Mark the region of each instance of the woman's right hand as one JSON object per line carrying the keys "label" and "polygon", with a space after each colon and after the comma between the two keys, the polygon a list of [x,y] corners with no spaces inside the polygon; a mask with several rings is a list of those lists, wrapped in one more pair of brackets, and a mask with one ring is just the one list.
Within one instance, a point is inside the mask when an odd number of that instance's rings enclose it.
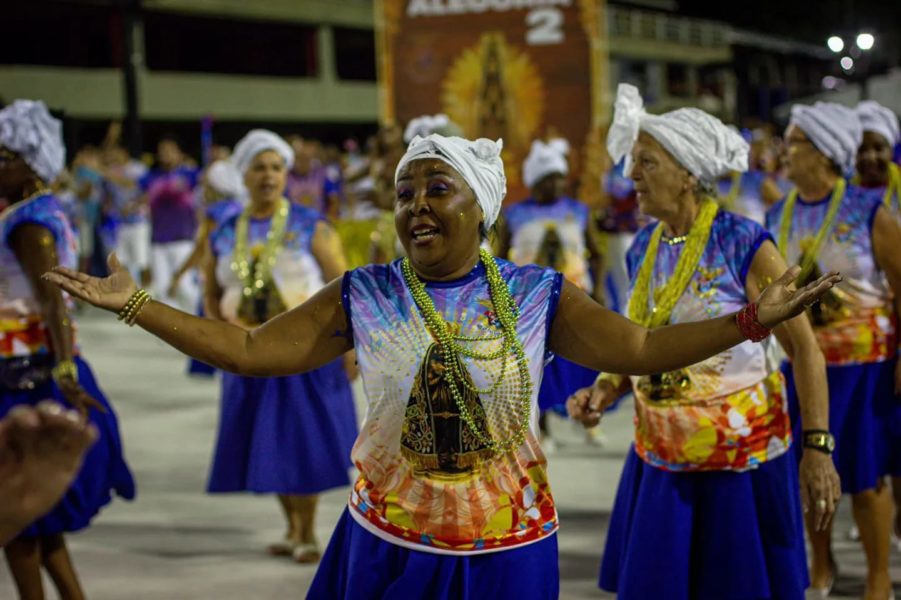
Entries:
{"label": "woman's right hand", "polygon": [[617,397],[617,391],[609,381],[602,380],[589,387],[580,389],[570,396],[566,403],[567,412],[572,419],[582,424],[587,428],[592,428],[600,423],[604,410],[615,402]]}
{"label": "woman's right hand", "polygon": [[107,262],[111,274],[105,278],[95,277],[60,266],[54,267],[52,271],[45,273],[41,278],[58,286],[73,296],[95,306],[114,312],[119,312],[138,289],[137,285],[128,271],[121,264],[114,253],[110,253]]}

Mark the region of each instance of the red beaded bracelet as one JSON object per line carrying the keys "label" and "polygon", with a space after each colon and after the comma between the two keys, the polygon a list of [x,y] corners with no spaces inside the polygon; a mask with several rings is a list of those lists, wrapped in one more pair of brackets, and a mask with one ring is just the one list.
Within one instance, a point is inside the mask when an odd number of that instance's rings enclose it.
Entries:
{"label": "red beaded bracelet", "polygon": [[766,339],[771,334],[771,330],[760,323],[758,319],[758,307],[757,303],[750,303],[736,314],[736,323],[743,336],[754,342],[760,342]]}

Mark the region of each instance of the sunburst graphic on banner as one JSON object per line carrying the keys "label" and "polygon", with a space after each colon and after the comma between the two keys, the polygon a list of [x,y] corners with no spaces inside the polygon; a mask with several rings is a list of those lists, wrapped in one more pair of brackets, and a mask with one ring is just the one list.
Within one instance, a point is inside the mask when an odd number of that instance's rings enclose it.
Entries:
{"label": "sunburst graphic on banner", "polygon": [[[510,167],[517,165],[539,130],[544,116],[546,94],[540,73],[528,54],[507,43],[501,32],[488,32],[473,46],[464,50],[451,66],[444,79],[442,97],[443,111],[456,123],[460,125],[467,137],[503,138],[505,143],[504,153],[505,163]],[[508,179],[516,180],[515,175],[508,170]]]}

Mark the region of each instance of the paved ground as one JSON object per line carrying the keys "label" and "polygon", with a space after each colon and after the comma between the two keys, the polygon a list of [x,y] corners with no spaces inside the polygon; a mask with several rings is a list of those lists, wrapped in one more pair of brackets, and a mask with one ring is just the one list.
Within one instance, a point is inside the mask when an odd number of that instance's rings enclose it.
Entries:
{"label": "paved ground", "polygon": [[[217,419],[217,383],[184,377],[185,358],[138,330],[125,328],[113,318],[93,314],[81,317],[83,349],[119,414],[128,458],[138,482],[139,496],[135,503],[117,501],[107,508],[88,531],[70,537],[70,546],[89,597],[95,600],[253,599],[270,600],[303,597],[315,568],[265,556],[262,548],[282,535],[280,516],[274,498],[241,495],[212,497],[203,493]],[[586,446],[580,433],[566,421],[551,422],[561,446],[550,458],[550,474],[561,517],[559,544],[563,599],[612,598],[596,590],[596,577],[604,536],[623,459],[631,437],[631,410],[628,406],[605,420],[606,447]],[[860,597],[863,557],[858,545],[837,538],[836,551],[843,573],[836,585],[837,598]],[[346,489],[324,495],[318,522],[318,536],[324,544],[345,503]],[[6,568],[0,568],[0,599],[16,597]],[[901,582],[901,553],[893,555],[894,580]],[[838,531],[846,531],[849,521],[847,506],[843,506]]]}

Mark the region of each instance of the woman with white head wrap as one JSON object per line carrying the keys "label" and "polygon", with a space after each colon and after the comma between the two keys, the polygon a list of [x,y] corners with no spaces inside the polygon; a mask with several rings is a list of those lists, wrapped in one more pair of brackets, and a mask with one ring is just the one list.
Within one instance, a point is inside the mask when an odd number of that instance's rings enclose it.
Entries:
{"label": "woman with white head wrap", "polygon": [[0,270],[4,291],[0,296],[0,419],[21,405],[37,406],[46,399],[56,399],[98,430],[98,442],[86,457],[81,470],[59,503],[48,513],[31,524],[3,549],[21,598],[43,597],[42,565],[53,581],[61,598],[84,597],[65,544],[64,533],[85,529],[115,493],[130,500],[135,495],[135,485],[123,456],[115,413],[94,379],[93,373],[77,349],[70,299],[56,287],[41,279],[41,275],[58,264],[74,268],[77,261],[76,239],[61,204],[49,187],[63,168],[65,152],[61,135],[61,123],[50,115],[42,101],[18,100],[0,111],[0,195],[11,203],[0,214]]}
{"label": "woman with white head wrap", "polygon": [[[785,384],[777,362],[771,359],[770,344],[754,344],[749,341],[681,370],[663,370],[648,376],[626,378],[605,372],[592,387],[577,392],[568,403],[571,415],[591,426],[597,422],[602,408],[630,389],[635,393],[636,441],[626,461],[611,520],[600,575],[600,586],[623,600],[663,597],[675,600],[718,600],[744,598],[802,598],[807,584],[801,497],[822,526],[831,516],[838,493],[838,481],[829,456],[815,450],[805,453],[800,485],[794,458],[788,453],[792,440],[788,416],[784,406]],[[757,222],[722,210],[707,193],[707,185],[727,172],[746,169],[748,145],[740,136],[710,115],[691,107],[657,116],[646,114],[636,88],[620,84],[607,146],[614,162],[626,157],[642,212],[659,221],[640,230],[626,256],[631,283],[627,317],[650,327],[695,321],[733,312],[736,308],[757,300],[765,286],[787,269],[770,236]],[[825,429],[829,421],[822,359],[809,325],[802,316],[786,322],[775,333],[796,360],[795,369],[806,393],[804,427]]]}
{"label": "woman with white head wrap", "polygon": [[546,474],[546,462],[538,444],[535,413],[544,362],[549,351],[594,369],[643,373],[664,371],[703,359],[798,314],[837,280],[833,275],[801,291],[789,292],[787,276],[767,290],[760,303],[736,315],[651,332],[599,306],[559,274],[537,266],[518,267],[480,250],[481,237],[497,218],[506,189],[500,142],[431,135],[413,140],[396,171],[395,225],[408,257],[385,265],[370,265],[348,272],[302,305],[251,331],[219,321],[198,319],[147,299],[124,272],[103,280],[59,268],[47,278],[108,311],[126,310],[126,316],[181,350],[230,371],[266,377],[308,371],[355,347],[368,401],[367,415],[351,456],[360,474],[308,595],[314,598],[368,598],[399,597],[441,599],[482,596],[489,590],[502,597],[539,599],[558,597],[556,513]]}
{"label": "woman with white head wrap", "polygon": [[[891,110],[872,100],[868,100],[859,103],[856,109],[863,129],[863,140],[858,150],[856,167],[857,173],[853,182],[881,195],[883,202],[897,220],[901,221],[901,168],[892,161],[893,150],[901,141],[901,133],[898,116]],[[894,524],[894,537],[901,540],[901,457],[892,468],[892,485],[896,508]],[[897,425],[895,432],[901,431],[901,425]],[[896,456],[901,456],[901,452],[896,452]]]}
{"label": "woman with white head wrap", "polygon": [[863,138],[857,152],[856,168],[857,172],[854,182],[866,188],[879,191],[882,195],[883,203],[895,217],[901,220],[901,168],[893,162],[893,150],[901,141],[901,130],[898,117],[894,112],[874,101],[869,100],[859,103],[856,109],[863,131]]}
{"label": "woman with white head wrap", "polygon": [[[203,247],[205,270],[205,306],[208,317],[249,329],[257,327],[302,304],[345,270],[343,251],[334,232],[318,211],[289,201],[285,195],[288,171],[293,163],[293,149],[276,133],[255,129],[239,141],[230,160],[213,163],[208,170],[205,185],[208,200],[213,200],[208,213],[209,233]],[[264,378],[222,373],[221,416],[208,489],[212,493],[247,492],[277,494],[286,519],[286,535],[267,549],[272,555],[292,557],[298,563],[318,562],[321,554],[313,529],[318,493],[348,484],[348,456],[356,434],[356,420],[349,380],[340,355],[310,371],[283,377]],[[224,198],[225,193],[247,195],[246,202]]]}
{"label": "woman with white head wrap", "polygon": [[408,144],[416,137],[424,138],[434,133],[447,137],[462,135],[462,131],[458,125],[450,120],[446,114],[440,113],[435,115],[423,115],[410,120],[404,132],[404,142]]}
{"label": "woman with white head wrap", "polygon": [[[583,203],[567,195],[568,156],[570,148],[566,139],[556,138],[548,141],[535,140],[523,164],[523,182],[531,191],[530,197],[505,207],[498,231],[498,255],[518,265],[537,264],[560,272],[568,280],[603,303],[602,267],[599,253],[589,230],[591,221],[589,208]],[[558,357],[546,365],[539,394],[540,417],[539,423],[544,451],[553,451],[554,441],[547,426],[546,411],[554,407],[562,407],[569,395],[578,389],[591,384],[598,373]],[[592,428],[588,439],[593,442],[599,430]]]}
{"label": "woman with white head wrap", "polygon": [[[825,300],[808,311],[820,347],[825,357],[831,416],[828,429],[835,438],[835,461],[844,493],[851,493],[854,513],[868,561],[867,598],[887,598],[890,591],[888,564],[889,538],[892,506],[889,490],[883,483],[901,449],[892,445],[892,419],[901,414],[893,392],[901,387],[901,373],[896,373],[896,305],[901,289],[901,256],[896,249],[901,232],[879,195],[847,182],[842,175],[851,171],[862,136],[862,125],[855,110],[829,103],[818,103],[812,106],[794,106],[786,135],[788,176],[796,187],[767,213],[767,226],[787,260],[802,265],[801,283],[823,271],[841,268],[844,279]],[[831,555],[830,529],[815,532],[808,522],[812,551],[811,579],[813,588],[828,592],[837,570]],[[789,405],[793,418],[798,412],[798,396],[805,398],[804,389],[795,390],[789,373]],[[809,440],[796,425],[795,439]]]}

